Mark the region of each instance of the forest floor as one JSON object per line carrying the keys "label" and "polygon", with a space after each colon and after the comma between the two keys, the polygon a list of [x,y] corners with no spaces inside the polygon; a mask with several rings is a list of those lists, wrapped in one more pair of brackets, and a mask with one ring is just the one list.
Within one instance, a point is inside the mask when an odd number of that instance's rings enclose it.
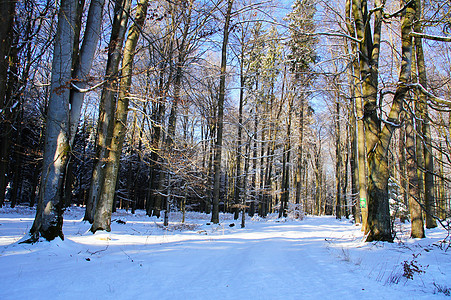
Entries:
{"label": "forest floor", "polygon": [[306,216],[303,220],[267,218],[247,218],[245,229],[229,215],[222,214],[220,224],[209,224],[209,216],[197,213],[187,213],[186,222],[182,225],[180,213],[171,213],[169,227],[162,227],[162,219],[149,218],[140,210],[134,216],[122,210],[114,214],[111,233],[99,232],[93,235],[89,231],[90,225],[82,221],[84,209],[72,206],[65,214],[64,227],[65,241],[58,239],[52,242],[41,242],[31,245],[18,243],[31,228],[35,211],[21,206],[14,209],[5,207],[0,209],[0,299],[221,299],[414,299],[449,298],[451,290],[451,248],[446,251],[440,242],[448,233],[440,228],[426,231],[427,239],[409,240],[409,224],[396,224],[397,236],[394,243],[365,243],[359,227],[346,220],[337,220],[332,217],[318,217]]}

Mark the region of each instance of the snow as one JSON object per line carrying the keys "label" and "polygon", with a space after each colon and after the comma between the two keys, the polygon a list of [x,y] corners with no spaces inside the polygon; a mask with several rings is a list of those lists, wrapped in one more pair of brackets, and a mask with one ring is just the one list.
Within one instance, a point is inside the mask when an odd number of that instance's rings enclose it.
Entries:
{"label": "snow", "polygon": [[[408,238],[409,225],[398,224],[396,243],[364,243],[361,229],[347,220],[337,220],[333,217],[306,217],[302,220],[267,218],[248,218],[244,229],[229,215],[221,214],[221,224],[208,224],[210,216],[197,213],[187,213],[186,224],[180,223],[181,213],[171,213],[169,228],[162,227],[162,219],[149,218],[140,210],[134,215],[121,211],[113,215],[112,233],[99,232],[93,235],[89,231],[90,225],[82,221],[84,209],[72,206],[65,214],[64,229],[65,241],[40,242],[33,245],[17,243],[30,229],[35,213],[32,208],[0,208],[0,299],[340,299],[450,299],[446,294],[451,290],[451,250],[441,250],[439,241],[446,237],[446,231],[439,228],[428,230],[426,239],[414,240]],[[404,264],[412,270],[413,279],[404,278]],[[121,225],[118,219],[127,223]]]}

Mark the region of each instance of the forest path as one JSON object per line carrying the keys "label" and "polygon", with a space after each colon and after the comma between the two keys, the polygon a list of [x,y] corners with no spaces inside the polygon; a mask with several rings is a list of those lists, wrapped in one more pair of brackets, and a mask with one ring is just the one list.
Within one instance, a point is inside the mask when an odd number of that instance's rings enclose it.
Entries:
{"label": "forest path", "polygon": [[[308,217],[301,221],[285,221],[271,220],[247,221],[246,228],[240,229],[238,220],[233,228],[228,226],[235,221],[224,219],[220,225],[208,225],[206,220],[188,219],[187,223],[191,230],[177,230],[181,223],[173,222],[168,230],[161,228],[161,220],[154,220],[144,216],[126,216],[127,225],[112,223],[112,233],[88,233],[89,224],[81,222],[82,213],[67,216],[64,226],[65,241],[42,242],[34,245],[26,245],[14,243],[31,226],[32,218],[25,216],[15,216],[0,218],[0,241],[4,246],[0,247],[0,299],[214,299],[397,299],[406,299],[401,285],[387,284],[386,279],[399,263],[398,248],[388,254],[389,246],[375,244],[368,246],[360,242],[362,235],[359,228],[346,221],[338,221],[331,217]],[[414,299],[427,298],[432,294],[425,294]]]}

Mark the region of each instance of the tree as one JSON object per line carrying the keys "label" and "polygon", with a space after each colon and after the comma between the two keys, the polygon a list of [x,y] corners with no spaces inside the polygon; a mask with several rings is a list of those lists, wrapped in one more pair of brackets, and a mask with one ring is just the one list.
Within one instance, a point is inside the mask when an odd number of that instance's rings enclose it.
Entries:
{"label": "tree", "polygon": [[[288,43],[289,53],[287,58],[290,65],[290,71],[292,75],[292,91],[298,99],[296,112],[297,111],[299,116],[298,129],[299,140],[297,149],[296,186],[295,201],[298,205],[301,201],[303,185],[302,181],[303,173],[307,171],[304,161],[304,146],[305,110],[308,105],[307,100],[308,92],[305,91],[313,79],[312,73],[312,64],[317,60],[315,48],[318,42],[317,38],[310,36],[315,31],[316,27],[314,21],[314,17],[316,10],[314,1],[308,0],[298,0],[294,3],[292,12],[289,13],[285,19],[289,22],[290,38]],[[306,209],[304,202],[304,210]]]}
{"label": "tree", "polygon": [[[378,68],[380,48],[382,16],[382,10],[377,10],[373,13],[374,17],[374,33],[371,34],[370,27],[366,25],[370,17],[366,1],[353,0],[353,15],[355,24],[356,34],[359,40],[360,77],[362,81],[362,97],[364,101],[364,112],[363,119],[365,126],[365,131],[368,165],[368,225],[369,233],[367,237],[367,241],[379,240],[384,241],[393,241],[392,235],[388,199],[388,181],[389,177],[388,160],[388,148],[394,131],[398,125],[404,99],[409,88],[408,84],[410,79],[413,43],[410,33],[413,27],[416,5],[412,2],[407,3],[400,12],[401,16],[402,61],[397,87],[387,121],[382,127],[382,121],[378,113],[377,99],[378,87]],[[376,0],[375,7],[382,7],[383,2]]]}
{"label": "tree", "polygon": [[223,138],[223,126],[225,91],[226,76],[227,56],[227,49],[229,34],[230,24],[232,13],[233,0],[227,0],[227,10],[225,14],[225,18],[223,38],[221,54],[221,62],[220,79],[217,114],[217,129],[214,159],[213,163],[214,167],[214,176],[213,199],[213,204],[211,222],[216,224],[219,223],[219,202],[220,188],[221,162]]}
{"label": "tree", "polygon": [[43,166],[41,179],[40,194],[35,220],[30,232],[31,237],[29,242],[35,242],[41,236],[50,241],[57,237],[64,238],[62,230],[63,218],[62,184],[64,176],[64,166],[66,165],[70,150],[70,128],[68,116],[70,112],[69,104],[70,90],[70,84],[72,76],[72,62],[76,8],[75,2],[67,0],[62,0],[59,10],[57,31],[55,39],[52,68],[51,93],[48,106],[45,136]]}
{"label": "tree", "polygon": [[420,200],[419,183],[417,169],[418,169],[417,162],[415,139],[414,124],[413,125],[414,119],[411,115],[406,122],[406,166],[408,177],[408,186],[409,208],[411,220],[411,238],[424,238],[425,236],[423,223],[422,210]]}
{"label": "tree", "polygon": [[108,158],[106,164],[106,173],[101,186],[100,197],[97,204],[94,219],[91,230],[94,233],[99,230],[110,231],[112,208],[113,210],[113,201],[115,194],[120,158],[127,127],[126,128],[129,105],[130,88],[132,78],[133,62],[140,33],[144,25],[146,19],[148,4],[148,0],[140,0],[137,7],[135,21],[129,29],[122,59],[122,77],[120,81],[118,98],[111,141],[109,147]]}
{"label": "tree", "polygon": [[[419,125],[417,131],[421,133],[422,138],[420,144],[423,142],[422,153],[417,153],[418,156],[424,158],[424,192],[425,214],[426,228],[433,228],[437,226],[436,222],[433,217],[434,213],[433,207],[434,205],[434,168],[432,148],[430,124],[427,101],[427,95],[421,91],[416,90],[419,98],[415,109],[418,113],[419,120],[418,118]],[[418,73],[418,82],[423,88],[427,89],[427,78],[422,38],[414,38],[414,54],[416,65],[416,70]],[[416,12],[416,22],[413,28],[415,32],[422,33],[421,23],[417,20],[422,20],[422,9],[421,0],[415,0]]]}
{"label": "tree", "polygon": [[103,87],[99,105],[99,115],[97,124],[95,158],[94,167],[92,175],[89,193],[84,219],[92,223],[94,220],[95,211],[102,187],[102,184],[106,173],[105,162],[108,156],[108,147],[111,141],[110,139],[112,134],[113,124],[112,120],[116,106],[116,81],[118,74],[119,66],[121,58],[123,42],[128,24],[128,20],[131,4],[131,0],[116,0],[114,10],[114,17],[108,50],[108,57],[105,75],[106,82]]}
{"label": "tree", "polygon": [[11,47],[13,35],[12,33],[14,16],[16,1],[1,1],[0,6],[0,118],[1,116],[0,125],[0,175],[0,207],[3,206],[7,181],[6,180],[6,174],[8,169],[10,136],[11,128],[11,121],[7,113],[11,109],[12,105],[7,97],[8,68],[9,64],[8,58]]}

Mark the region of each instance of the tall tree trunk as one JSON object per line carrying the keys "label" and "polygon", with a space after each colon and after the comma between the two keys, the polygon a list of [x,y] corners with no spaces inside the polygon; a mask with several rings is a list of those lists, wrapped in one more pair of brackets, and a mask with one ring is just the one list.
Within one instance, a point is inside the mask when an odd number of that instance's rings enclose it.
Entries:
{"label": "tall tree trunk", "polygon": [[59,11],[57,31],[55,39],[52,68],[51,91],[47,114],[43,161],[39,201],[34,222],[30,232],[31,236],[30,242],[37,241],[41,236],[50,241],[58,237],[64,238],[62,230],[63,220],[63,202],[61,192],[64,171],[70,151],[70,147],[69,140],[70,136],[69,119],[70,109],[69,104],[70,90],[69,86],[71,81],[74,35],[75,13],[76,7],[74,1],[62,0]]}
{"label": "tall tree trunk", "polygon": [[[304,126],[304,98],[302,94],[300,97],[299,119],[298,132],[299,139],[297,151],[297,155],[296,176],[296,183],[295,204],[301,204],[302,188],[302,174],[304,171],[303,164],[303,160]],[[306,210],[305,204],[303,208],[305,212]]]}
{"label": "tall tree trunk", "polygon": [[108,59],[106,69],[105,78],[107,81],[103,87],[99,107],[99,116],[98,120],[95,153],[96,153],[90,188],[86,208],[84,219],[92,223],[94,220],[95,211],[104,180],[106,170],[105,165],[107,161],[108,153],[108,146],[111,142],[112,131],[114,123],[112,121],[116,106],[115,94],[117,90],[115,80],[118,74],[119,64],[121,59],[123,42],[128,22],[128,17],[130,10],[131,0],[115,0],[114,17],[108,51]]}
{"label": "tall tree trunk", "polygon": [[[252,140],[248,139],[245,149],[245,154],[244,152],[245,157],[244,168],[243,189],[243,196],[242,205],[246,205],[248,197],[248,182],[247,184],[248,179],[250,163],[250,149],[251,141]],[[254,201],[251,201],[250,204],[249,208],[248,213],[250,217],[253,217],[255,213],[255,205]],[[245,210],[243,210],[244,214]],[[243,219],[245,218],[244,216]]]}
{"label": "tall tree trunk", "polygon": [[[357,210],[360,210],[360,214],[362,225],[362,231],[368,232],[367,221],[368,210],[367,209],[367,179],[366,154],[365,131],[363,121],[362,92],[360,80],[361,76],[359,60],[357,58],[357,43],[351,43],[351,48],[352,54],[356,56],[351,63],[352,71],[350,75],[353,79],[350,83],[352,101],[354,104],[352,108],[355,112],[354,116],[358,119],[353,122],[356,129],[356,135],[355,148],[356,146],[355,159],[356,181],[358,185],[356,193],[357,203]],[[356,31],[355,24],[351,22],[351,16],[356,17],[354,10],[361,8],[361,4],[360,4],[354,0],[346,0],[346,23],[349,34],[354,37],[358,37]],[[361,29],[359,26],[360,35],[362,35]],[[360,13],[356,15],[360,18]]]}
{"label": "tall tree trunk", "polygon": [[284,147],[283,167],[282,185],[281,204],[281,208],[279,214],[279,218],[283,216],[283,217],[287,217],[288,213],[289,192],[290,184],[290,167],[291,141],[290,137],[291,135],[291,118],[292,120],[291,103],[289,106],[289,114],[287,123],[286,140]]}
{"label": "tall tree trunk", "polygon": [[[434,193],[434,168],[432,151],[431,134],[430,123],[427,102],[427,95],[418,90],[419,96],[419,103],[418,108],[420,117],[422,121],[421,126],[417,132],[421,132],[424,141],[423,146],[423,153],[417,155],[423,155],[424,171],[424,203],[426,211],[425,214],[426,228],[435,228],[437,225],[433,215],[435,215],[434,208],[435,204]],[[415,38],[416,67],[418,74],[418,82],[427,90],[427,78],[422,40],[421,38]],[[417,21],[414,26],[414,31],[421,33],[422,30],[420,21],[422,17],[422,6],[421,0],[415,0],[416,12],[416,19]]]}
{"label": "tall tree trunk", "polygon": [[[356,89],[357,114],[360,114],[363,110],[363,115],[359,119],[358,130],[360,139],[358,143],[359,149],[359,173],[360,197],[362,216],[362,229],[366,233],[370,229],[368,222],[369,215],[370,197],[377,197],[378,192],[374,192],[375,185],[367,181],[363,166],[368,164],[368,181],[373,174],[369,166],[371,161],[365,162],[364,156],[368,152],[363,152],[365,148],[370,152],[376,144],[379,137],[381,123],[378,118],[377,109],[378,71],[379,54],[381,33],[382,15],[381,10],[376,10],[373,15],[374,17],[374,24],[373,35],[369,23],[369,12],[366,0],[352,0],[352,14],[354,18],[355,28],[355,37],[361,41],[359,44],[359,63],[355,62],[354,67],[355,73],[360,77],[355,77],[356,82],[356,86],[360,86],[360,81],[362,79],[361,88]],[[381,7],[381,0],[375,0],[374,7]],[[386,205],[376,205],[377,207],[382,209]],[[370,195],[370,189],[373,189],[373,195]],[[388,213],[387,208],[384,213]],[[363,109],[358,109],[362,107],[363,101]]]}
{"label": "tall tree trunk", "polygon": [[215,148],[214,167],[214,180],[213,201],[213,205],[211,221],[215,224],[219,223],[219,201],[220,191],[221,159],[223,139],[223,119],[224,111],[225,89],[226,70],[227,62],[227,49],[229,34],[229,29],[232,11],[233,0],[228,0],[227,11],[225,17],[224,30],[224,34],[221,55],[221,68],[219,92],[217,115],[217,132]]}
{"label": "tall tree trunk", "polygon": [[[350,211],[350,206],[348,203],[347,197],[348,189],[348,182],[349,164],[348,166],[349,158],[349,138],[348,133],[347,131],[345,139],[346,143],[346,147],[347,149],[344,155],[345,155],[342,166],[342,193],[342,198],[341,196],[343,208],[342,211],[347,219],[349,219]],[[343,145],[342,148],[343,150]]]}
{"label": "tall tree trunk", "polygon": [[381,122],[378,118],[375,108],[371,106],[376,103],[366,103],[365,110],[364,120],[366,124],[366,131],[368,155],[368,190],[369,202],[368,217],[369,233],[367,237],[367,241],[374,241],[376,240],[393,242],[388,199],[388,181],[389,177],[388,160],[388,149],[392,135],[397,126],[391,125],[399,123],[400,114],[405,97],[409,89],[407,85],[410,79],[412,62],[412,38],[410,35],[415,14],[415,4],[410,2],[409,6],[403,11],[401,21],[402,57],[401,68],[397,87],[389,114],[387,118],[389,122],[381,130]]}
{"label": "tall tree trunk", "polygon": [[95,54],[100,36],[101,27],[103,16],[104,0],[92,0],[88,12],[86,28],[83,37],[83,42],[80,50],[80,54],[78,58],[78,62],[75,66],[73,79],[73,83],[77,88],[71,89],[70,100],[71,105],[70,114],[70,144],[72,145],[76,134],[80,118],[82,105],[84,100],[85,90],[87,86],[88,77],[93,63]]}
{"label": "tall tree trunk", "polygon": [[418,173],[417,171],[415,133],[413,121],[413,116],[407,119],[406,128],[406,154],[407,152],[406,160],[408,179],[409,184],[408,185],[409,208],[411,219],[411,238],[425,238],[424,230],[421,205],[419,202],[420,200],[420,194]]}
{"label": "tall tree trunk", "polygon": [[[291,130],[292,116],[293,98],[288,100],[288,107],[287,114],[288,112],[286,135],[286,141],[283,148],[283,167],[282,174],[283,172],[281,187],[282,192],[281,196],[281,200],[279,212],[279,218],[283,217],[287,217],[288,213],[289,194],[290,182],[290,169],[291,143]],[[281,93],[280,102],[283,103],[285,102],[285,97],[284,92],[286,79],[286,75],[287,71],[285,66],[283,75],[283,79]]]}
{"label": "tall tree trunk", "polygon": [[8,72],[9,60],[9,54],[13,37],[13,23],[15,11],[16,1],[1,1],[0,4],[0,109],[2,117],[0,120],[0,207],[2,207],[4,203],[7,183],[7,177],[9,161],[10,144],[11,122],[7,113],[12,105],[6,97],[7,93]]}
{"label": "tall tree trunk", "polygon": [[102,186],[99,200],[97,204],[94,221],[90,230],[94,233],[99,230],[103,230],[110,231],[112,207],[115,193],[120,161],[120,157],[125,136],[129,102],[129,96],[132,76],[133,62],[140,33],[146,19],[148,4],[148,0],[140,0],[137,8],[135,21],[128,31],[127,39],[125,44],[122,62],[122,77],[120,83],[113,133],[105,169],[106,173]]}
{"label": "tall tree trunk", "polygon": [[336,159],[335,164],[336,164],[335,168],[336,190],[336,198],[335,202],[336,204],[335,208],[336,218],[341,220],[342,214],[342,202],[341,204],[342,181],[341,176],[342,178],[342,157],[341,140],[340,136],[341,132],[340,127],[340,105],[338,97],[336,100],[335,107],[335,147],[336,153],[335,151]]}
{"label": "tall tree trunk", "polygon": [[[234,198],[234,202],[237,206],[240,202],[240,195],[242,192],[243,186],[242,181],[241,166],[242,146],[243,148],[242,142],[243,111],[244,101],[245,75],[244,74],[244,54],[245,50],[244,43],[244,37],[241,38],[243,39],[242,45],[240,63],[240,85],[239,106],[239,110],[237,135],[237,143],[236,166],[236,180]],[[239,209],[236,207],[234,219],[238,219],[238,215]],[[242,35],[244,36],[244,31],[243,30]]]}
{"label": "tall tree trunk", "polygon": [[[159,151],[162,138],[161,129],[163,125],[164,116],[166,108],[166,97],[167,91],[172,80],[172,68],[169,69],[168,79],[166,85],[164,82],[164,71],[165,67],[162,63],[160,67],[158,90],[158,101],[156,105],[153,109],[152,118],[154,121],[152,124],[153,131],[152,140],[151,165],[150,167],[151,171],[150,178],[149,202],[147,205],[147,215],[152,216],[160,217],[161,203],[161,195],[159,194],[160,186],[160,176],[163,176],[163,172],[161,166],[161,159]],[[172,41],[170,44],[170,60],[172,60]]]}
{"label": "tall tree trunk", "polygon": [[253,137],[252,156],[252,180],[251,184],[252,188],[252,201],[257,204],[257,210],[261,217],[261,210],[262,204],[259,200],[257,190],[257,170],[258,148],[258,142],[257,144],[258,136],[258,123],[257,104],[254,109],[254,116],[253,114],[254,120],[254,131],[252,137]]}
{"label": "tall tree trunk", "polygon": [[359,172],[358,159],[358,145],[357,126],[355,98],[355,87],[351,81],[351,98],[349,110],[349,127],[350,149],[350,161],[351,187],[352,211],[354,218],[355,223],[358,224],[362,222],[361,217],[361,213],[359,201],[359,187],[358,189],[359,183],[358,176]]}
{"label": "tall tree trunk", "polygon": [[314,148],[314,157],[315,179],[315,201],[314,214],[318,216],[322,213],[321,207],[322,193],[321,195],[322,187],[322,173],[321,152],[321,142],[319,139],[319,145],[315,143]]}
{"label": "tall tree trunk", "polygon": [[447,213],[447,208],[445,196],[445,184],[443,154],[444,148],[443,143],[445,142],[440,142],[438,154],[438,161],[439,165],[438,176],[438,188],[437,186],[438,192],[437,191],[438,199],[438,217],[442,220],[446,219],[447,216],[446,211]]}
{"label": "tall tree trunk", "polygon": [[408,186],[406,170],[406,148],[405,141],[406,135],[404,126],[400,128],[399,139],[399,170],[400,168],[399,174],[400,172],[399,180],[401,187],[401,193],[403,201],[403,204],[407,207],[409,206],[408,201]]}

